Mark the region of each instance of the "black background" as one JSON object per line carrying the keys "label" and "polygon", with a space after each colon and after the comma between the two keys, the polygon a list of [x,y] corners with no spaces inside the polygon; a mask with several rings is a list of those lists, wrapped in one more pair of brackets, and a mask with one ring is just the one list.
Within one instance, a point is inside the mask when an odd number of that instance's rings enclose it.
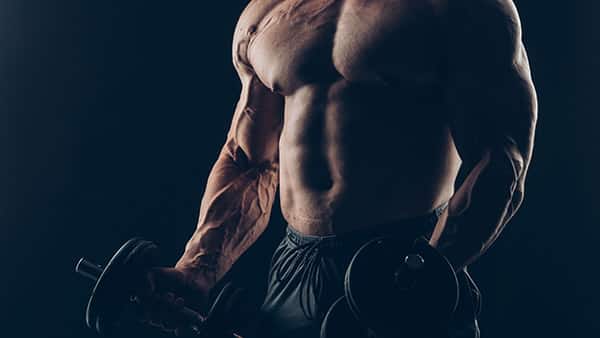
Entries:
{"label": "black background", "polygon": [[[230,62],[231,36],[236,19],[245,4],[241,1],[206,2],[198,1],[40,1],[0,0],[0,161],[0,337],[95,337],[83,324],[83,311],[89,285],[72,271],[77,258],[82,254],[101,261],[130,236],[140,235],[160,242],[166,261],[173,263],[193,230],[206,177],[224,138],[240,86]],[[575,2],[529,1],[518,1],[540,101],[540,118],[533,164],[530,171],[525,204],[492,250],[471,268],[485,296],[481,322],[483,337],[580,337],[594,335],[600,328],[595,316],[600,303],[595,245],[600,234],[600,213],[597,208],[598,136],[598,12],[600,5],[590,1],[586,8],[574,8]],[[281,230],[280,214],[274,213],[274,234]]]}

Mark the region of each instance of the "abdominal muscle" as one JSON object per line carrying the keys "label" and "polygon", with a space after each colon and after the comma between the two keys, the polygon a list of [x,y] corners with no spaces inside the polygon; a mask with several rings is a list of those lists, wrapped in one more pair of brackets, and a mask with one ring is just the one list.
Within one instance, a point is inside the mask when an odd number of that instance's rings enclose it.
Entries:
{"label": "abdominal muscle", "polygon": [[454,183],[460,163],[443,112],[443,106],[434,98],[421,92],[408,92],[395,88],[354,85],[342,80],[328,86],[305,86],[286,98],[285,122],[280,141],[280,193],[282,213],[287,222],[301,233],[312,235],[324,235],[337,234],[425,214],[447,201],[452,196]]}

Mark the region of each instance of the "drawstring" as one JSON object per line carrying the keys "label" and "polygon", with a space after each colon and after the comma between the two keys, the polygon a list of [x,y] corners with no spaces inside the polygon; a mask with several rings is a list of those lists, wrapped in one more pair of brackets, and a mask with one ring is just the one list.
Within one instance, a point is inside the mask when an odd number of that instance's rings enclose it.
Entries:
{"label": "drawstring", "polygon": [[[301,244],[291,249],[290,253],[288,254],[275,270],[275,277],[278,282],[287,282],[292,276],[294,272],[301,271],[301,277],[300,306],[305,316],[310,320],[314,320],[317,314],[313,312],[310,303],[310,294],[311,288],[315,293],[315,299],[318,304],[321,299],[323,286],[324,285],[319,267],[321,263],[322,254],[321,245],[324,239],[316,239],[316,240]],[[298,266],[302,264],[306,265],[301,269]]]}
{"label": "drawstring", "polygon": [[[334,235],[321,237],[317,236],[309,236],[300,234],[290,227],[284,240],[294,243],[287,247],[285,252],[273,261],[277,263],[273,267],[273,277],[279,283],[285,283],[299,274],[300,280],[298,284],[300,288],[299,302],[303,313],[308,320],[314,320],[323,313],[317,313],[311,305],[311,299],[315,300],[317,312],[323,311],[321,306],[328,301],[322,298],[328,271],[322,270],[321,266],[324,262],[324,249],[331,248],[339,248],[342,242],[345,248],[359,248],[354,244],[366,242],[367,238],[373,238],[382,234],[392,236],[396,233],[405,233],[409,238],[412,231],[421,234],[430,230],[436,223],[439,217],[447,206],[445,203],[426,216],[404,221],[405,227],[392,224],[383,228],[375,227],[362,232],[356,232],[350,236],[341,237]],[[315,293],[311,298],[311,291]]]}

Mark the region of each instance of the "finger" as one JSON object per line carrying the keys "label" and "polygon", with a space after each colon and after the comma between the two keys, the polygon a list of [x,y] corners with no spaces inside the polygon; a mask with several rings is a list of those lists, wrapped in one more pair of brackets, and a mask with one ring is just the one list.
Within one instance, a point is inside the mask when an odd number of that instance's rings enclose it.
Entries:
{"label": "finger", "polygon": [[144,321],[150,326],[156,328],[161,328],[161,324],[155,319],[151,319],[151,320]]}
{"label": "finger", "polygon": [[144,274],[142,283],[139,286],[135,293],[131,298],[132,301],[140,305],[145,307],[150,301],[155,293],[156,287],[155,277],[151,271]]}
{"label": "finger", "polygon": [[175,302],[176,296],[172,293],[167,293],[161,296],[160,308],[158,310],[163,325],[165,329],[169,329],[172,330],[176,328],[176,326],[174,323],[177,316],[177,312],[175,309]]}
{"label": "finger", "polygon": [[[198,333],[191,328],[191,326],[187,325],[183,325],[178,327],[174,330],[174,334],[179,337],[193,337],[198,336]],[[212,338],[218,338],[216,337],[209,337]]]}
{"label": "finger", "polygon": [[[146,308],[164,307],[164,305],[171,305],[175,299],[173,292],[172,282],[173,278],[163,271],[168,269],[161,269],[155,268],[147,272],[144,276],[144,281],[136,293],[132,298],[132,301]],[[160,293],[169,294],[165,297],[161,296]],[[164,281],[168,279],[168,283]]]}
{"label": "finger", "polygon": [[174,293],[170,292],[166,292],[162,298],[163,302],[169,307],[171,308],[175,308],[175,301],[176,297],[175,297]]}
{"label": "finger", "polygon": [[139,297],[139,307],[142,309],[140,310],[142,317],[151,322],[156,326],[160,326],[163,318],[165,317],[163,313],[166,306],[167,307],[163,296],[159,294],[153,294],[146,297]]}
{"label": "finger", "polygon": [[185,327],[189,325],[190,323],[190,318],[187,316],[183,314],[183,311],[186,306],[185,300],[182,298],[177,298],[175,301],[175,308],[174,310],[177,314],[177,319],[174,324],[178,327]]}
{"label": "finger", "polygon": [[180,337],[182,337],[190,335],[191,331],[188,329],[182,326],[183,327],[177,327],[174,332],[175,336]]}
{"label": "finger", "polygon": [[156,288],[161,292],[171,292],[185,299],[187,304],[195,304],[200,309],[204,307],[207,301],[205,293],[202,291],[180,271],[172,268],[155,268],[156,275],[161,277],[156,279]]}
{"label": "finger", "polygon": [[183,298],[179,297],[177,297],[174,303],[175,309],[180,310],[184,308],[185,306],[185,300]]}

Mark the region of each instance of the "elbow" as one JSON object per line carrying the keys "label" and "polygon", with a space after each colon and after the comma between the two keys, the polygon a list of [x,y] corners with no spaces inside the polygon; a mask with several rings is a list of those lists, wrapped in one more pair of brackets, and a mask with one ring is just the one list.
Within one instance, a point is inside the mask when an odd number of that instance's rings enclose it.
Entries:
{"label": "elbow", "polygon": [[278,155],[277,151],[267,152],[261,152],[253,151],[253,146],[248,149],[233,140],[229,140],[226,145],[223,152],[226,157],[238,168],[243,171],[253,170],[257,169],[261,171],[276,170],[278,166]]}
{"label": "elbow", "polygon": [[516,147],[510,146],[504,146],[500,147],[494,148],[489,151],[489,163],[499,169],[504,176],[512,178],[514,181],[518,181],[525,173],[525,162],[522,154]]}
{"label": "elbow", "polygon": [[524,183],[526,172],[526,168],[524,156],[514,143],[491,149],[488,153],[488,173],[494,176],[497,184],[504,186],[506,188],[505,192],[515,209],[520,205],[524,198]]}

